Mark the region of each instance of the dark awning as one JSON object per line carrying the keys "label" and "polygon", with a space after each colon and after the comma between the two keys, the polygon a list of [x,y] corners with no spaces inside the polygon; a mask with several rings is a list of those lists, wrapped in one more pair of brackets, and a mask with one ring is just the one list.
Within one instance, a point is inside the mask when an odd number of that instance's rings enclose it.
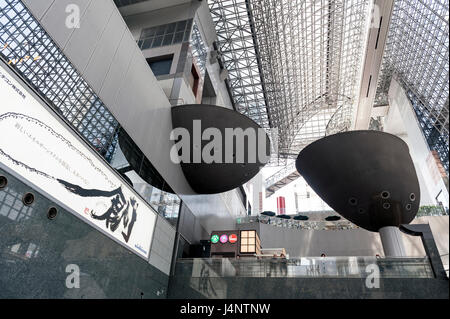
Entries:
{"label": "dark awning", "polygon": [[324,219],[327,221],[337,221],[341,219],[341,217],[337,216],[329,216]]}
{"label": "dark awning", "polygon": [[265,211],[260,214],[262,215],[268,216],[272,217],[276,215],[276,213],[274,212],[269,211]]}

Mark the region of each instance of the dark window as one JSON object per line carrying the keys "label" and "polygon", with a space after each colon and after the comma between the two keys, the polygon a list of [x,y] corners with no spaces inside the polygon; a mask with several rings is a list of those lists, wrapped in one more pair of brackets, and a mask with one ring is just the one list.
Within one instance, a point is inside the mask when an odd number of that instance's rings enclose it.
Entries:
{"label": "dark window", "polygon": [[175,44],[188,41],[191,33],[192,25],[192,19],[180,21],[162,25],[150,27],[142,30],[140,38],[138,44],[142,50],[146,49]]}
{"label": "dark window", "polygon": [[173,54],[169,56],[163,56],[152,58],[147,59],[147,61],[155,76],[170,74],[170,70],[172,65],[173,58]]}

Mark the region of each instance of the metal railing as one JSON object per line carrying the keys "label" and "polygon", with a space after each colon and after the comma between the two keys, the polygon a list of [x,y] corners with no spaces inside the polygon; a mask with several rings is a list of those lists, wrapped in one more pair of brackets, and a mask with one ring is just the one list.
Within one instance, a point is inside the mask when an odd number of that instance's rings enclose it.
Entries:
{"label": "metal railing", "polygon": [[365,257],[307,257],[295,259],[267,258],[248,257],[239,259],[229,258],[213,258],[179,259],[176,264],[175,276],[194,278],[253,277],[292,278],[365,278],[377,268],[379,272],[379,278],[433,278],[433,273],[428,258],[387,258]]}
{"label": "metal railing", "polygon": [[250,216],[242,217],[237,219],[237,224],[245,224],[259,222],[259,223],[268,224],[272,225],[276,227],[282,227],[291,229],[312,230],[342,230],[355,229],[360,228],[347,220],[328,222],[330,221],[303,221],[291,219],[289,220],[276,217],[270,217],[262,215],[257,216]]}

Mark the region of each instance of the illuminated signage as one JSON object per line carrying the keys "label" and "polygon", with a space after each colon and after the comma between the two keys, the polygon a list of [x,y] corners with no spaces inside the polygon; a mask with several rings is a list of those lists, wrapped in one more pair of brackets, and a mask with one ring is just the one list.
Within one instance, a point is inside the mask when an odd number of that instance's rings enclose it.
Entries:
{"label": "illuminated signage", "polygon": [[217,235],[213,235],[211,238],[211,242],[215,244],[219,242],[219,236]]}
{"label": "illuminated signage", "polygon": [[214,245],[215,244],[219,242],[223,244],[225,244],[228,242],[232,244],[236,243],[238,238],[236,234],[234,233],[228,234],[222,234],[218,233],[220,234],[216,234],[211,237],[211,241]]}
{"label": "illuminated signage", "polygon": [[220,236],[220,242],[224,244],[228,241],[228,236],[225,234],[224,234]]}
{"label": "illuminated signage", "polygon": [[148,258],[155,223],[157,215],[126,183],[122,181],[106,163],[71,131],[66,125],[36,99],[0,65],[0,95],[2,99],[0,106],[0,131],[4,133],[0,139],[0,167],[30,184],[67,210],[143,257]]}
{"label": "illuminated signage", "polygon": [[241,231],[241,235],[240,250],[241,253],[255,253],[256,251],[256,231],[252,230],[248,230],[250,231]]}

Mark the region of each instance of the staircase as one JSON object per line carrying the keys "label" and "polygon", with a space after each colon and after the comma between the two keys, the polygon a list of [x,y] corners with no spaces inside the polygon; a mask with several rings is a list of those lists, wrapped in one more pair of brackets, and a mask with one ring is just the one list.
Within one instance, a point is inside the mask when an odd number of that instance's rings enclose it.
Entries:
{"label": "staircase", "polygon": [[286,186],[300,177],[300,175],[296,169],[295,162],[292,162],[267,179],[265,185],[266,189],[265,193],[267,198],[273,195],[277,191],[282,188]]}

